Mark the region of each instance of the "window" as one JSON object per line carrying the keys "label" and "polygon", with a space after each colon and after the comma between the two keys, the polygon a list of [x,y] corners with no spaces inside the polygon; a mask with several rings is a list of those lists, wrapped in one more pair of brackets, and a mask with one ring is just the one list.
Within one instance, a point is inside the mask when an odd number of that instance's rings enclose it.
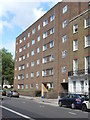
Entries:
{"label": "window", "polygon": [[46,43],[43,47],[43,51],[45,51],[47,49],[47,45]]}
{"label": "window", "polygon": [[34,73],[32,71],[31,73],[31,78],[33,78],[34,77]]}
{"label": "window", "polygon": [[22,76],[22,79],[24,79],[24,73]]}
{"label": "window", "polygon": [[43,35],[43,39],[47,37],[47,33],[46,31]]}
{"label": "window", "polygon": [[67,50],[63,50],[65,51],[62,51],[62,58],[65,58],[67,55]]}
{"label": "window", "polygon": [[35,62],[33,60],[31,63],[31,67],[33,67]]}
{"label": "window", "polygon": [[46,63],[47,61],[47,57],[45,57],[42,59],[42,63]]}
{"label": "window", "polygon": [[36,89],[40,88],[39,87],[38,83],[37,85],[36,83]]}
{"label": "window", "polygon": [[90,46],[90,35],[86,35],[88,36],[85,36],[85,47],[86,47]]}
{"label": "window", "polygon": [[28,84],[27,85],[26,83],[25,88],[28,89]]}
{"label": "window", "polygon": [[78,25],[77,24],[73,26],[73,33],[77,33],[78,31]]}
{"label": "window", "polygon": [[29,53],[27,53],[27,58],[29,58]]}
{"label": "window", "polygon": [[22,57],[21,58],[20,56],[19,61],[22,61]]}
{"label": "window", "polygon": [[81,83],[81,91],[83,94],[84,90],[84,81],[80,81]]}
{"label": "window", "polygon": [[73,61],[73,71],[74,75],[77,75],[78,67],[78,61],[79,60],[75,59]]}
{"label": "window", "polygon": [[86,29],[89,25],[90,27],[90,17],[84,20],[84,25]]}
{"label": "window", "polygon": [[47,19],[43,22],[43,26],[46,26],[48,23],[48,19]]}
{"label": "window", "polygon": [[54,20],[55,19],[55,15],[52,15],[50,18],[50,22]]}
{"label": "window", "polygon": [[40,23],[38,26],[38,30],[40,30]]}
{"label": "window", "polygon": [[30,88],[33,89],[33,84],[30,84]]}
{"label": "window", "polygon": [[25,42],[26,38],[24,35],[24,40]]}
{"label": "window", "polygon": [[79,50],[78,49],[78,40],[74,40],[73,43],[73,51]]}
{"label": "window", "polygon": [[30,33],[28,33],[28,39],[30,37]]}
{"label": "window", "polygon": [[35,53],[34,54],[34,50],[33,51],[32,49],[31,54],[33,57]]}
{"label": "window", "polygon": [[51,55],[50,57],[50,61],[54,61],[54,55]]}
{"label": "window", "polygon": [[54,73],[53,69],[52,67],[49,71],[49,75],[53,75]]}
{"label": "window", "polygon": [[25,58],[25,54],[23,57],[23,61]]}
{"label": "window", "polygon": [[27,69],[29,67],[29,63],[27,63]]}
{"label": "window", "polygon": [[28,41],[27,46],[28,49],[30,45],[30,44]]}
{"label": "window", "polygon": [[21,66],[19,66],[19,70],[21,70]]}
{"label": "window", "polygon": [[64,20],[62,24],[62,28],[65,28],[67,25],[67,20]]}
{"label": "window", "polygon": [[33,28],[32,33],[33,34],[35,34],[35,28]]}
{"label": "window", "polygon": [[67,5],[63,7],[63,14],[67,12]]}
{"label": "window", "polygon": [[19,43],[22,43],[22,39],[20,39]]}
{"label": "window", "polygon": [[62,73],[66,73],[66,66],[65,66],[60,69],[62,69]]}
{"label": "window", "polygon": [[38,70],[36,73],[36,77],[39,77],[40,73]]}
{"label": "window", "polygon": [[20,47],[19,52],[22,52],[22,48],[21,49]]}
{"label": "window", "polygon": [[65,43],[67,40],[67,35],[64,35],[62,38],[62,43]]}
{"label": "window", "polygon": [[86,56],[88,57],[85,57],[85,74],[88,74],[90,71],[90,56]]}
{"label": "window", "polygon": [[36,44],[35,43],[35,39],[32,40],[32,45]]}
{"label": "window", "polygon": [[26,75],[26,78],[28,78],[28,72]]}
{"label": "window", "polygon": [[73,81],[73,90],[76,94],[76,81]]}
{"label": "window", "polygon": [[43,70],[42,72],[42,76],[46,76],[46,70]]}
{"label": "window", "polygon": [[51,41],[50,44],[50,48],[54,47],[54,41]]}
{"label": "window", "polygon": [[49,76],[54,74],[54,71],[52,67],[51,69],[47,69],[42,71],[42,76]]}
{"label": "window", "polygon": [[40,39],[40,36],[38,36],[37,40],[39,43]]}
{"label": "window", "polygon": [[53,34],[54,32],[54,28],[52,28],[51,27],[50,34]]}
{"label": "window", "polygon": [[26,48],[25,44],[23,47],[23,50],[27,49]]}
{"label": "window", "polygon": [[40,64],[40,60],[38,58],[37,63],[38,66]]}
{"label": "window", "polygon": [[25,65],[22,65],[22,69],[24,70],[25,69]]}
{"label": "window", "polygon": [[37,48],[37,53],[41,52],[40,51],[40,48]]}

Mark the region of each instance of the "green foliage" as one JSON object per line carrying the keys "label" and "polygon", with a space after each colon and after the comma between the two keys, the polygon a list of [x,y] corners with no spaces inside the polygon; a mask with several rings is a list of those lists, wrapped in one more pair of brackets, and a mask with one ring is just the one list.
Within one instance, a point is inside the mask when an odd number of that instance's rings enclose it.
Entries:
{"label": "green foliage", "polygon": [[12,57],[13,57],[10,52],[8,52],[4,47],[1,52],[2,54],[2,85],[4,81],[4,80],[9,81],[9,84],[13,84],[14,78],[14,61]]}

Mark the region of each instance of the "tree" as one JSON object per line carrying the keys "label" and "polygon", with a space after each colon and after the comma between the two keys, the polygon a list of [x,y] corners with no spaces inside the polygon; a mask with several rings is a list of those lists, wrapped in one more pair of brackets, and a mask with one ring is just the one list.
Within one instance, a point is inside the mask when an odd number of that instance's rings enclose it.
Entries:
{"label": "tree", "polygon": [[5,80],[9,82],[9,84],[13,84],[14,78],[14,61],[12,57],[13,57],[11,53],[9,52],[4,48],[3,48],[1,52],[2,52],[2,86],[4,81]]}

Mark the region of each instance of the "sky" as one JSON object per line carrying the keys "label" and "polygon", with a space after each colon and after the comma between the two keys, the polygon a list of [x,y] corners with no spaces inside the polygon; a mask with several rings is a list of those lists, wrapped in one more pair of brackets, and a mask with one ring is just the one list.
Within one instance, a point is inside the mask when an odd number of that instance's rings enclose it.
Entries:
{"label": "sky", "polygon": [[62,0],[0,0],[0,50],[1,48],[5,48],[9,51],[7,52],[11,52],[13,56],[14,59],[15,56],[15,45],[16,37],[21,33],[33,23],[38,19],[44,14],[57,3],[61,1]]}

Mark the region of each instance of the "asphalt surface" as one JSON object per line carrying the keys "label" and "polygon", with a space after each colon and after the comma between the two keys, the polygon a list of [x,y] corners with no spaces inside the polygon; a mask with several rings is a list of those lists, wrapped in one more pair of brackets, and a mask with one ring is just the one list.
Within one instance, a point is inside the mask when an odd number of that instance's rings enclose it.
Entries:
{"label": "asphalt surface", "polygon": [[9,120],[11,118],[15,119],[19,119],[23,120],[24,119],[28,119],[33,120],[42,118],[42,119],[46,118],[50,119],[51,118],[55,119],[57,118],[61,119],[59,118],[71,118],[71,120],[73,120],[73,118],[79,118],[79,119],[81,118],[83,120],[83,119],[86,120],[88,117],[88,112],[84,112],[78,109],[73,110],[69,108],[63,107],[60,108],[60,107],[56,105],[57,106],[52,106],[48,104],[43,103],[39,103],[32,100],[21,98],[11,98],[5,97],[0,106],[0,109],[2,109],[2,118],[7,119],[5,120]]}

